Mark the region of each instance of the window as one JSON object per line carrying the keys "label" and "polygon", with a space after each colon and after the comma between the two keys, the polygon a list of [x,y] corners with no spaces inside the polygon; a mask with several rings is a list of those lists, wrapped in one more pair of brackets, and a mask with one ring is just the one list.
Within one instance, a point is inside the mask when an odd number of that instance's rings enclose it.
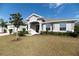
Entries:
{"label": "window", "polygon": [[46,24],[46,30],[49,31],[50,29],[50,24]]}
{"label": "window", "polygon": [[47,24],[46,25],[46,30],[48,31],[52,31],[53,29],[53,24],[51,23]]}
{"label": "window", "polygon": [[66,24],[64,23],[60,23],[60,30],[61,30],[65,31],[66,29]]}

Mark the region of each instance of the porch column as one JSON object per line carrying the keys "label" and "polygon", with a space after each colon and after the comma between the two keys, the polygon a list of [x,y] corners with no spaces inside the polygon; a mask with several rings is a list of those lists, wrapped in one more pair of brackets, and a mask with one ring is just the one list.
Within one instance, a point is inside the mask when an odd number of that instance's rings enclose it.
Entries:
{"label": "porch column", "polygon": [[42,28],[43,26],[43,31],[46,31],[46,24],[43,24]]}
{"label": "porch column", "polygon": [[28,23],[28,31],[30,28],[30,23]]}
{"label": "porch column", "polygon": [[42,30],[42,25],[43,24],[39,23],[39,32],[43,31]]}
{"label": "porch column", "polygon": [[26,25],[26,32],[28,29],[28,25]]}
{"label": "porch column", "polygon": [[52,23],[50,26],[50,31],[52,31]]}

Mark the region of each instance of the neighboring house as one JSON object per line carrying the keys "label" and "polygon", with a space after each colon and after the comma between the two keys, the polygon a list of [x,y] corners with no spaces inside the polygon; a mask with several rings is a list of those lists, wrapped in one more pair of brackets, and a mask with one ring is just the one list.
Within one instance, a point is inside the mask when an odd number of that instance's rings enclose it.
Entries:
{"label": "neighboring house", "polygon": [[[19,31],[21,31],[24,27],[26,30],[27,31],[33,35],[36,34],[40,34],[42,30],[43,31],[46,31],[47,30],[51,32],[51,31],[56,32],[68,32],[66,31],[74,32],[74,28],[76,20],[77,19],[62,19],[64,20],[57,19],[59,20],[53,19],[46,19],[41,16],[34,13],[33,13],[25,19],[27,20],[23,22],[27,25],[25,26],[20,26],[18,30]],[[13,34],[15,31],[16,33],[16,27],[14,27],[11,23],[7,23],[7,30],[6,28],[7,32],[8,33],[9,33],[9,29],[12,29]],[[2,31],[0,27],[0,33]]]}

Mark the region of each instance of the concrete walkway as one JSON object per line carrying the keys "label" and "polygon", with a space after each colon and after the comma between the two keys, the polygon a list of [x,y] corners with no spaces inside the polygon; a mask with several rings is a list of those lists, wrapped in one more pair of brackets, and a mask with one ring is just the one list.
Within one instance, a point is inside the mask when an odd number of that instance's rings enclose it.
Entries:
{"label": "concrete walkway", "polygon": [[0,37],[1,36],[9,35],[9,33],[0,33]]}

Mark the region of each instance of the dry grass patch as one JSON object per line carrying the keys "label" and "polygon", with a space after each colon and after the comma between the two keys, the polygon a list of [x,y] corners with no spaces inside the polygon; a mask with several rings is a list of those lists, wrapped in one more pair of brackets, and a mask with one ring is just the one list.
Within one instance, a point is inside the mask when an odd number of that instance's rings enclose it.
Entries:
{"label": "dry grass patch", "polygon": [[29,37],[22,37],[21,36],[22,40],[14,42],[11,40],[15,38],[16,37],[11,35],[9,36],[0,37],[0,55],[79,55],[79,38],[68,37],[66,36],[60,36],[46,35],[37,35]]}

